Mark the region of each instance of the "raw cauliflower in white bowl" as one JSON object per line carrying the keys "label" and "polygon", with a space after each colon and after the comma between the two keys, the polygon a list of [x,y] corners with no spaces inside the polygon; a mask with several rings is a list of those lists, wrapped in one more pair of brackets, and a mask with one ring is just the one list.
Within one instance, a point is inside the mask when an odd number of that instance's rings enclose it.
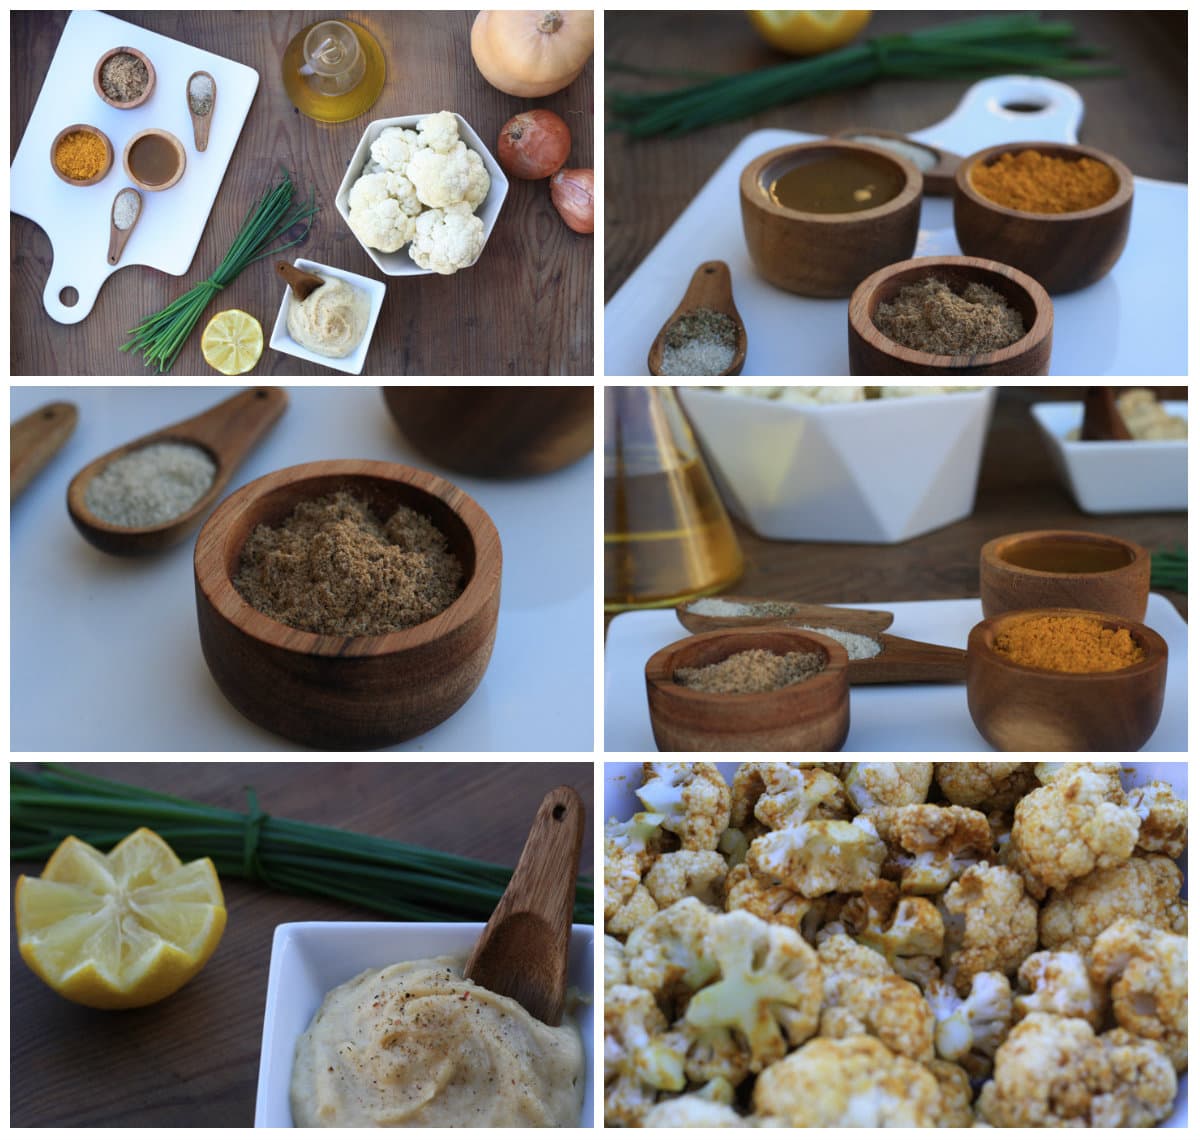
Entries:
{"label": "raw cauliflower in white bowl", "polygon": [[351,160],[334,202],[340,214],[382,272],[393,277],[434,272],[448,275],[475,263],[489,238],[509,186],[500,167],[468,123],[452,111],[377,120],[369,124]]}

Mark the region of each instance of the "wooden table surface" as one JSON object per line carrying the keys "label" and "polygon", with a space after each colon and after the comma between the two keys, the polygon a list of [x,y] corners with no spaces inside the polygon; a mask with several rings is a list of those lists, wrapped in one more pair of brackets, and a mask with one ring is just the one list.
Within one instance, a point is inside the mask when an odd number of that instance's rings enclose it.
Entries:
{"label": "wooden table surface", "polygon": [[[652,248],[739,141],[756,129],[779,128],[829,134],[851,126],[872,126],[906,132],[926,127],[946,117],[956,107],[970,80],[885,80],[867,86],[821,95],[733,122],[705,128],[680,137],[633,140],[611,131],[605,135],[605,297],[609,299]],[[1105,12],[1044,13],[1045,17],[1070,19],[1083,39],[1108,49],[1109,58],[1123,69],[1122,76],[1071,81],[1084,98],[1088,112],[1080,131],[1081,141],[1120,156],[1136,175],[1174,181],[1187,180],[1187,12]],[[787,60],[760,41],[742,13],[609,12],[605,20],[605,59],[639,67],[735,74]],[[876,11],[863,35],[896,34],[981,13]],[[607,90],[668,90],[685,81],[642,77],[611,71],[606,76]]]}
{"label": "wooden table surface", "polygon": [[[78,325],[59,325],[45,313],[41,299],[51,260],[51,246],[42,229],[15,214],[11,219],[11,373],[18,375],[144,375],[141,358],[117,351],[127,331],[215,270],[249,211],[272,182],[281,163],[292,172],[299,197],[314,185],[321,211],[306,242],[287,253],[380,279],[382,275],[337,213],[333,200],[348,161],[369,121],[445,108],[461,113],[491,149],[505,120],[535,104],[494,90],[475,69],[469,49],[470,12],[369,12],[213,11],[119,12],[122,19],[256,68],[262,80],[190,270],[178,279],[143,266],[121,269],[106,282],[90,315]],[[384,375],[589,375],[593,374],[593,238],[568,231],[550,202],[547,182],[512,181],[499,221],[477,265],[453,275],[389,278],[387,296],[366,360],[365,373]],[[384,91],[374,106],[357,119],[337,125],[318,124],[295,111],[284,91],[279,66],[287,43],[307,23],[341,15],[359,21],[379,37],[389,68]],[[30,11],[11,14],[11,56],[22,64],[11,69],[11,156],[15,154],[69,13]],[[260,320],[268,341],[282,294],[271,258],[250,267],[211,302],[171,373],[214,375],[199,353],[200,333],[209,316],[222,309],[242,307]],[[536,102],[562,115],[572,130],[571,166],[593,165],[593,70],[591,65],[565,91]],[[340,374],[267,348],[251,377]]]}
{"label": "wooden table surface", "polygon": [[[137,1011],[103,1012],[68,1003],[35,978],[18,955],[15,934],[10,935],[10,1125],[74,1127],[251,1127],[253,1120],[271,941],[276,924],[295,921],[378,920],[380,916],[341,903],[284,895],[226,876],[223,885],[229,918],[220,947],[199,976],[171,998]],[[570,783],[583,798],[590,820],[593,800],[593,763],[105,763],[77,765],[90,773],[245,812],[245,786],[254,786],[264,812],[394,839],[514,866],[542,796],[554,786]],[[593,845],[590,826],[583,843],[581,872],[591,874]],[[39,874],[42,864],[13,864],[12,873]]]}

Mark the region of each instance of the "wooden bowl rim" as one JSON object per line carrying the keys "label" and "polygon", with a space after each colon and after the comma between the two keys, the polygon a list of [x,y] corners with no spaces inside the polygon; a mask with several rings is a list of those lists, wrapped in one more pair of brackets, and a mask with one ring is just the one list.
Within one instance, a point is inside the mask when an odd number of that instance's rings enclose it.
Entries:
{"label": "wooden bowl rim", "polygon": [[[994,260],[963,255],[935,255],[908,259],[879,269],[859,283],[849,299],[848,313],[851,329],[860,340],[893,359],[917,366],[952,371],[984,368],[1011,363],[1037,348],[1053,331],[1053,303],[1047,290],[1035,279],[1021,270]],[[1032,302],[1037,315],[1033,324],[1021,338],[1004,348],[978,355],[935,354],[909,348],[890,339],[874,323],[872,314],[874,298],[881,285],[895,277],[908,274],[935,273],[940,266],[966,271],[981,271],[1006,278],[1024,291]]]}
{"label": "wooden bowl rim", "polygon": [[[154,91],[156,83],[156,70],[151,60],[142,50],[129,46],[118,46],[103,53],[98,59],[93,71],[93,84],[96,92],[103,102],[115,109],[124,110],[134,109],[145,103]],[[142,94],[135,99],[127,102],[120,102],[112,99],[104,93],[101,81],[101,71],[104,63],[112,56],[123,52],[128,53],[137,57],[145,64],[148,74],[147,85]]]}
{"label": "wooden bowl rim", "polygon": [[[127,141],[123,150],[123,166],[128,176],[139,188],[151,192],[165,191],[177,184],[185,173],[187,164],[186,150],[181,140],[170,131],[159,127],[150,127],[137,132]],[[139,178],[133,171],[130,165],[129,158],[133,146],[142,139],[153,134],[164,138],[174,146],[180,161],[177,170],[170,180],[162,183],[149,183]]]}
{"label": "wooden bowl rim", "polygon": [[[982,546],[980,553],[981,563],[1016,576],[1029,576],[1037,579],[1066,582],[1128,574],[1136,567],[1140,567],[1150,560],[1148,551],[1136,542],[1100,532],[1080,531],[1059,528],[1016,532],[991,539]],[[1069,572],[1065,571],[1045,571],[1021,566],[1007,561],[1001,551],[1012,546],[1056,539],[1113,547],[1118,546],[1134,555],[1128,564],[1104,570]]]}
{"label": "wooden bowl rim", "polygon": [[[965,157],[955,174],[955,187],[975,204],[1002,216],[1048,223],[1067,221],[1085,221],[1101,217],[1125,207],[1132,199],[1134,188],[1133,175],[1127,166],[1114,156],[1096,148],[1080,144],[1041,142],[1018,142],[990,146]],[[1113,195],[1096,206],[1083,210],[1051,214],[1019,210],[1004,206],[979,193],[970,182],[970,173],[976,165],[997,158],[1006,153],[1016,153],[1023,150],[1035,150],[1049,157],[1071,156],[1091,158],[1109,167],[1117,177],[1117,188]]]}
{"label": "wooden bowl rim", "polygon": [[[204,594],[214,612],[248,638],[288,653],[323,658],[382,658],[431,645],[462,628],[485,610],[501,579],[480,572],[490,550],[497,559],[501,557],[500,537],[491,518],[471,496],[445,478],[407,465],[375,460],[322,460],[279,469],[244,485],[221,502],[199,531],[193,557],[196,586]],[[225,569],[226,533],[240,512],[263,497],[299,482],[340,476],[408,485],[442,502],[467,529],[475,548],[476,566],[462,593],[445,610],[418,625],[382,634],[351,636],[314,633],[288,626],[255,609],[238,593]],[[223,555],[201,559],[202,548]]]}
{"label": "wooden bowl rim", "polygon": [[[99,128],[87,123],[74,123],[63,128],[54,136],[50,148],[51,166],[58,177],[69,185],[81,187],[94,185],[105,178],[111,169],[114,161],[114,149],[108,135]],[[59,143],[66,135],[76,132],[85,132],[98,136],[104,144],[106,153],[106,162],[101,171],[91,178],[84,180],[70,178],[60,170],[54,157]]]}
{"label": "wooden bowl rim", "polygon": [[[877,221],[891,214],[899,214],[919,200],[923,189],[923,176],[915,164],[908,159],[873,146],[830,137],[809,142],[784,145],[765,152],[749,162],[743,169],[740,179],[740,189],[743,202],[769,215],[786,221],[825,226],[842,226]],[[797,210],[777,204],[762,188],[761,175],[766,167],[787,155],[823,151],[857,153],[892,163],[904,177],[904,184],[896,195],[877,206],[865,210],[831,214],[815,213]]]}
{"label": "wooden bowl rim", "polygon": [[[1165,669],[1168,656],[1168,648],[1162,636],[1144,623],[1106,612],[1066,607],[1037,607],[1029,609],[1010,610],[983,619],[973,627],[968,636],[967,654],[987,661],[994,666],[1019,674],[1042,678],[1053,677],[1069,684],[1092,684],[1111,678],[1124,680]],[[999,628],[1017,621],[1040,616],[1075,616],[1099,620],[1107,626],[1128,629],[1146,654],[1143,660],[1120,669],[1082,673],[1061,671],[1019,664],[994,649],[992,643]]]}

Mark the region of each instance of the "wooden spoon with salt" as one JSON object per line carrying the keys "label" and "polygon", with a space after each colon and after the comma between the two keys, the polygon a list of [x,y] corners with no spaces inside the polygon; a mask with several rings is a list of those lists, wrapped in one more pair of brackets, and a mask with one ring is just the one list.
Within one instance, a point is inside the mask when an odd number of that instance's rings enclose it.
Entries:
{"label": "wooden spoon with salt", "polygon": [[[196,151],[203,152],[207,149],[217,97],[217,86],[214,78],[208,71],[195,71],[188,79],[185,91],[189,114],[192,121]],[[198,78],[206,78],[211,88],[210,103],[207,111],[201,114],[195,110],[196,103],[192,95],[192,83]]]}
{"label": "wooden spoon with salt", "polygon": [[672,327],[679,319],[700,309],[712,310],[730,317],[736,326],[736,339],[733,359],[727,368],[717,375],[728,376],[739,375],[744,365],[747,349],[747,336],[744,324],[734,302],[730,270],[725,261],[716,260],[703,263],[697,268],[680,303],[661,328],[650,348],[648,358],[649,373],[653,376],[662,376],[663,353],[667,336]]}
{"label": "wooden spoon with salt", "polygon": [[285,261],[278,261],[276,265],[276,271],[287,283],[298,301],[302,302],[313,292],[325,284],[324,279],[317,275],[299,268]]}
{"label": "wooden spoon with salt", "polygon": [[[109,265],[117,265],[127,243],[139,221],[143,207],[142,195],[135,187],[123,187],[114,198],[110,213],[110,237],[107,258]],[[117,224],[116,217],[118,201],[125,195],[132,195],[135,202],[134,213],[130,225],[122,230]]]}
{"label": "wooden spoon with salt", "polygon": [[581,797],[569,786],[559,786],[543,797],[513,876],[466,963],[463,976],[493,992],[512,998],[533,1016],[550,1026],[560,1025],[564,1011],[575,888],[585,821]]}

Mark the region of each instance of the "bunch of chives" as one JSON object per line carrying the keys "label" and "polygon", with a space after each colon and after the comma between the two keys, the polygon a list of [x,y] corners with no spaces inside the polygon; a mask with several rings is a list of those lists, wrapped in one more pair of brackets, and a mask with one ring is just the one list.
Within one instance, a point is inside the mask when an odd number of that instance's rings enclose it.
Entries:
{"label": "bunch of chives", "polygon": [[1151,587],[1169,590],[1187,594],[1188,585],[1187,576],[1187,548],[1182,546],[1172,550],[1154,551],[1151,555]]}
{"label": "bunch of chives", "polygon": [[[220,875],[245,878],[285,892],[332,898],[405,921],[487,920],[507,885],[511,868],[452,854],[332,828],[262,814],[251,791],[249,812],[244,814],[88,775],[58,764],[42,764],[38,770],[10,770],[10,859],[43,860],[70,834],[104,851],[141,826],[156,831],[184,861],[210,856]],[[579,878],[573,921],[590,924],[593,920],[591,879]]]}

